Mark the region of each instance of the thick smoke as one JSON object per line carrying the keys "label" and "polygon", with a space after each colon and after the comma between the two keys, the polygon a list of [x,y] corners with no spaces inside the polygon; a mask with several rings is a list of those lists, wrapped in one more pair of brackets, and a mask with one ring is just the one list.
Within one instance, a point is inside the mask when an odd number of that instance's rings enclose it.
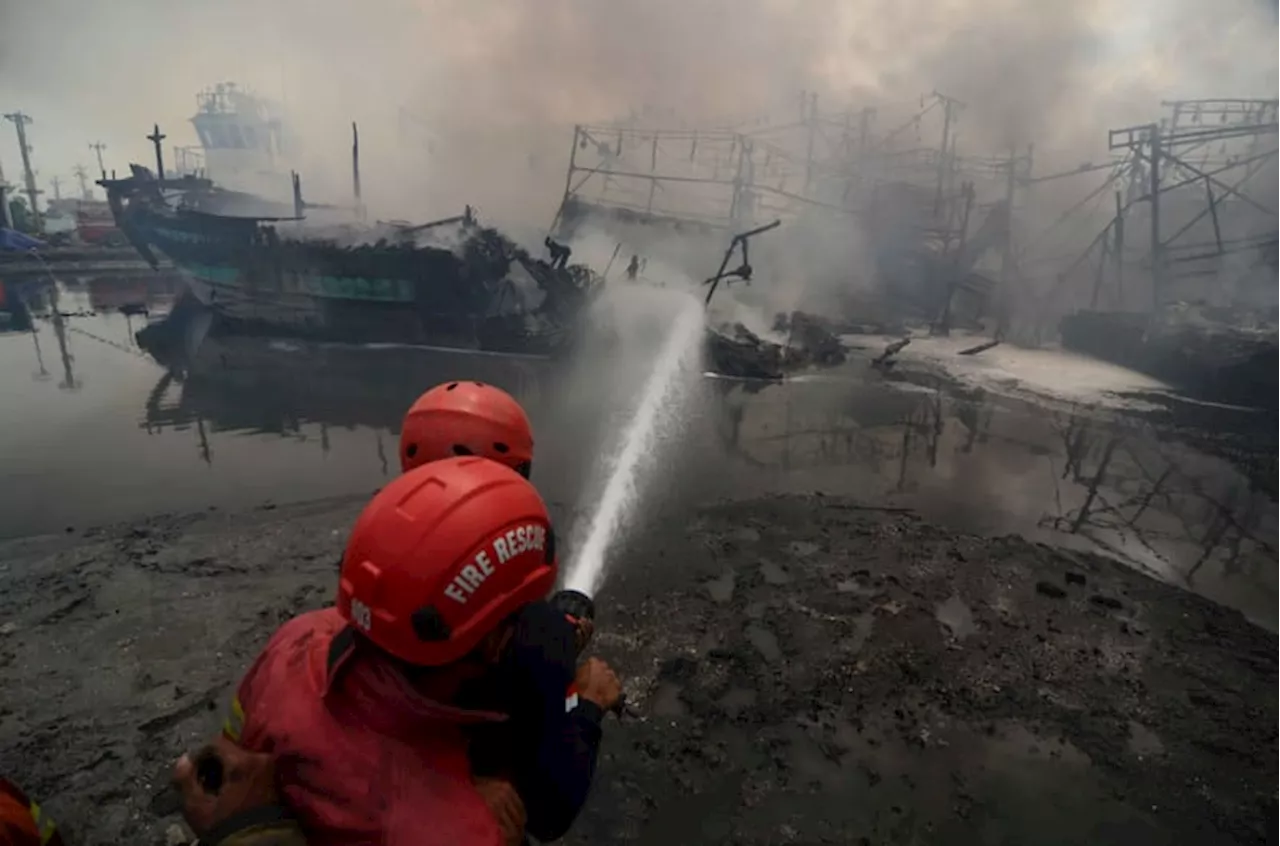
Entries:
{"label": "thick smoke", "polygon": [[[146,134],[155,122],[169,135],[165,148],[197,141],[189,123],[196,91],[227,79],[284,101],[307,145],[300,165],[309,199],[342,199],[349,191],[349,123],[359,120],[366,201],[380,215],[421,218],[457,212],[467,202],[503,225],[537,231],[549,224],[560,198],[572,124],[647,115],[677,126],[750,118],[765,113],[795,118],[799,91],[817,92],[823,107],[878,106],[877,129],[887,129],[935,88],[967,103],[956,126],[960,148],[1001,154],[1012,145],[1037,144],[1037,168],[1104,156],[1107,127],[1151,121],[1163,96],[1276,96],[1275,5],[1252,0],[1218,2],[1102,0],[1050,4],[1041,0],[835,0],[543,0],[532,4],[497,0],[222,0],[216,3],[177,3],[167,0],[0,2],[0,105],[32,115],[31,140],[42,186],[56,174],[67,184],[74,164],[93,165],[91,141],[105,141],[108,168],[153,161]],[[10,123],[0,124],[0,160],[12,182],[20,165]],[[938,143],[930,126],[921,145]]]}

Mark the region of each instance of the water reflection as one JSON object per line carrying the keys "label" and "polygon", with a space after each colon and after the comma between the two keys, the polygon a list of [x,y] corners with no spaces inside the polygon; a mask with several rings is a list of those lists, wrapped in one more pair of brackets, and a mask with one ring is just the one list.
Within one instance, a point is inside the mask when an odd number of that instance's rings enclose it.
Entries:
{"label": "water reflection", "polygon": [[[1040,540],[1106,552],[1159,576],[1258,614],[1274,616],[1276,518],[1273,497],[1233,464],[1155,431],[1143,420],[1079,405],[1052,410],[940,381],[931,387],[878,381],[856,366],[778,385],[709,378],[703,385],[699,419],[683,434],[687,442],[669,456],[648,506],[667,513],[704,499],[814,490],[855,497],[871,506],[908,507],[965,530],[1024,533]],[[564,369],[549,362],[411,349],[309,345],[261,339],[208,337],[180,375],[167,373],[148,400],[144,424],[155,430],[196,424],[205,460],[211,460],[204,429],[274,435],[308,442],[328,454],[332,429],[371,428],[379,473],[387,474],[402,413],[424,387],[449,378],[472,378],[503,386],[528,407],[540,443],[535,478],[548,497],[571,505],[583,499],[598,454],[616,433],[615,412],[632,394],[620,376],[623,363],[593,362],[593,367],[616,371],[588,396],[569,396]]]}
{"label": "water reflection", "polygon": [[325,456],[333,449],[332,430],[372,430],[372,447],[382,476],[391,472],[389,461],[396,461],[398,432],[403,413],[425,387],[447,379],[474,379],[500,385],[522,399],[533,413],[539,406],[539,362],[392,347],[384,348],[302,344],[274,339],[209,336],[202,339],[194,356],[174,358],[146,397],[141,424],[150,435],[196,427],[202,460],[213,462],[208,433],[235,433],[286,438],[301,443],[312,443]]}
{"label": "water reflection", "polygon": [[[9,403],[0,432],[0,534],[16,534],[171,510],[295,500],[371,490],[396,472],[400,415],[425,387],[449,379],[479,379],[508,389],[528,408],[539,444],[534,478],[548,499],[567,509],[588,502],[600,454],[616,433],[644,373],[642,353],[575,364],[404,347],[351,347],[221,335],[194,319],[154,357],[138,348],[132,333],[143,326],[164,326],[173,293],[144,286],[110,294],[89,287],[47,293],[29,340],[6,335],[0,344],[23,340],[31,366],[0,374]],[[1220,431],[1176,429],[1081,404],[1050,409],[935,379],[924,384],[896,384],[857,363],[780,385],[707,378],[679,446],[663,456],[645,512],[664,516],[706,499],[815,491],[852,496],[871,507],[909,508],[959,529],[1021,535],[1078,548],[1100,550],[1238,608],[1274,629],[1276,613],[1275,431],[1268,441],[1211,449],[1234,423],[1215,416]],[[45,361],[53,345],[61,366]],[[42,387],[56,377],[62,393]]]}
{"label": "water reflection", "polygon": [[933,389],[904,390],[885,384],[836,384],[822,382],[798,382],[752,390],[726,384],[719,392],[726,411],[717,432],[739,469],[730,485],[740,492],[810,489],[855,496],[867,502],[910,506],[936,519],[985,532],[1015,532],[1045,541],[1106,552],[1154,574],[1242,608],[1274,626],[1276,589],[1276,513],[1273,491],[1255,480],[1274,476],[1274,447],[1262,443],[1258,455],[1238,456],[1235,465],[1126,414],[1102,415],[1097,409],[1080,405],[1050,410],[980,391],[961,391],[941,382]]}

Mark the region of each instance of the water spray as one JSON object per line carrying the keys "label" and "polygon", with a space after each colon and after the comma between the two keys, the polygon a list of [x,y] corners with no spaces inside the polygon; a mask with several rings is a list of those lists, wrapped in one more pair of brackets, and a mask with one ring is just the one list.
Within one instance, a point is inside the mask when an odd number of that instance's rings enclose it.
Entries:
{"label": "water spray", "polygon": [[[682,361],[701,350],[706,308],[722,280],[727,284],[735,277],[749,283],[752,273],[748,250],[749,238],[780,227],[780,219],[735,235],[729,244],[717,273],[703,282],[709,289],[702,304],[690,296],[677,316],[651,375],[645,386],[639,408],[622,441],[621,449],[591,522],[585,541],[566,571],[565,588],[589,601],[602,580],[607,550],[624,525],[624,520],[638,501],[640,493],[638,476],[642,460],[650,454],[660,429],[661,412],[676,392]],[[741,251],[741,266],[732,270],[727,269],[735,250]]]}
{"label": "water spray", "polygon": [[584,541],[566,571],[565,587],[586,597],[593,595],[602,581],[606,553],[639,499],[639,477],[642,461],[651,454],[663,421],[662,413],[677,390],[683,363],[700,350],[704,328],[704,309],[695,298],[689,297],[683,305],[660,352],[654,369],[645,385],[638,411],[623,435],[619,452]]}

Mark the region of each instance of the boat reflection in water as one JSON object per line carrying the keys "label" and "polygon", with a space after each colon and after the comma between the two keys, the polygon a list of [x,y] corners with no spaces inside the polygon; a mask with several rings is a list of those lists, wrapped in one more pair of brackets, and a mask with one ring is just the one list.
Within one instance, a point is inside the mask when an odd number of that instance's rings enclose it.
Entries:
{"label": "boat reflection in water", "polygon": [[[1150,419],[1080,403],[1049,408],[940,380],[926,386],[888,382],[858,361],[837,368],[772,384],[710,377],[699,379],[690,413],[655,464],[643,510],[645,526],[666,523],[709,499],[791,492],[849,496],[871,508],[907,509],[957,529],[996,534],[1009,533],[1104,554],[1238,608],[1273,629],[1276,623],[1275,437],[1248,450],[1238,441],[1216,451],[1207,449],[1205,432],[1154,431]],[[402,414],[423,389],[443,381],[471,378],[500,386],[515,395],[529,411],[539,448],[533,479],[566,520],[581,514],[599,486],[602,463],[637,396],[644,355],[578,363],[399,346],[343,346],[229,336],[188,317],[180,343],[150,345],[168,370],[148,397],[144,426],[195,426],[205,460],[212,461],[209,441],[216,432],[247,432],[316,440],[327,453],[332,429],[370,429],[376,433],[369,456],[384,477],[397,472],[397,439]]]}
{"label": "boat reflection in water", "polygon": [[319,446],[325,453],[330,449],[329,430],[365,428],[375,431],[379,463],[397,462],[395,440],[403,414],[425,387],[449,379],[473,379],[499,385],[532,406],[531,394],[535,392],[539,361],[390,345],[382,346],[323,344],[221,334],[212,324],[212,315],[175,313],[182,324],[180,333],[171,334],[172,325],[158,324],[139,334],[139,342],[168,369],[148,397],[144,420],[149,430],[194,424],[200,431],[202,452],[208,461],[208,430],[307,438],[304,430],[310,423],[319,427]]}

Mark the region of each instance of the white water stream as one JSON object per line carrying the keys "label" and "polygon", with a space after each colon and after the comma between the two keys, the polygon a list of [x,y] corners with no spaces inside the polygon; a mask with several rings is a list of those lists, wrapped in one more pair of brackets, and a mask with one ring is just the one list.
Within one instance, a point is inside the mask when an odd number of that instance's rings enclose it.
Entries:
{"label": "white water stream", "polygon": [[697,358],[701,352],[704,328],[704,312],[700,301],[691,296],[680,307],[645,386],[635,416],[625,430],[603,491],[583,542],[566,570],[564,587],[592,596],[602,583],[609,549],[617,536],[625,527],[642,493],[642,483],[647,459],[652,456],[663,433],[681,412],[678,397],[682,372],[699,373]]}

